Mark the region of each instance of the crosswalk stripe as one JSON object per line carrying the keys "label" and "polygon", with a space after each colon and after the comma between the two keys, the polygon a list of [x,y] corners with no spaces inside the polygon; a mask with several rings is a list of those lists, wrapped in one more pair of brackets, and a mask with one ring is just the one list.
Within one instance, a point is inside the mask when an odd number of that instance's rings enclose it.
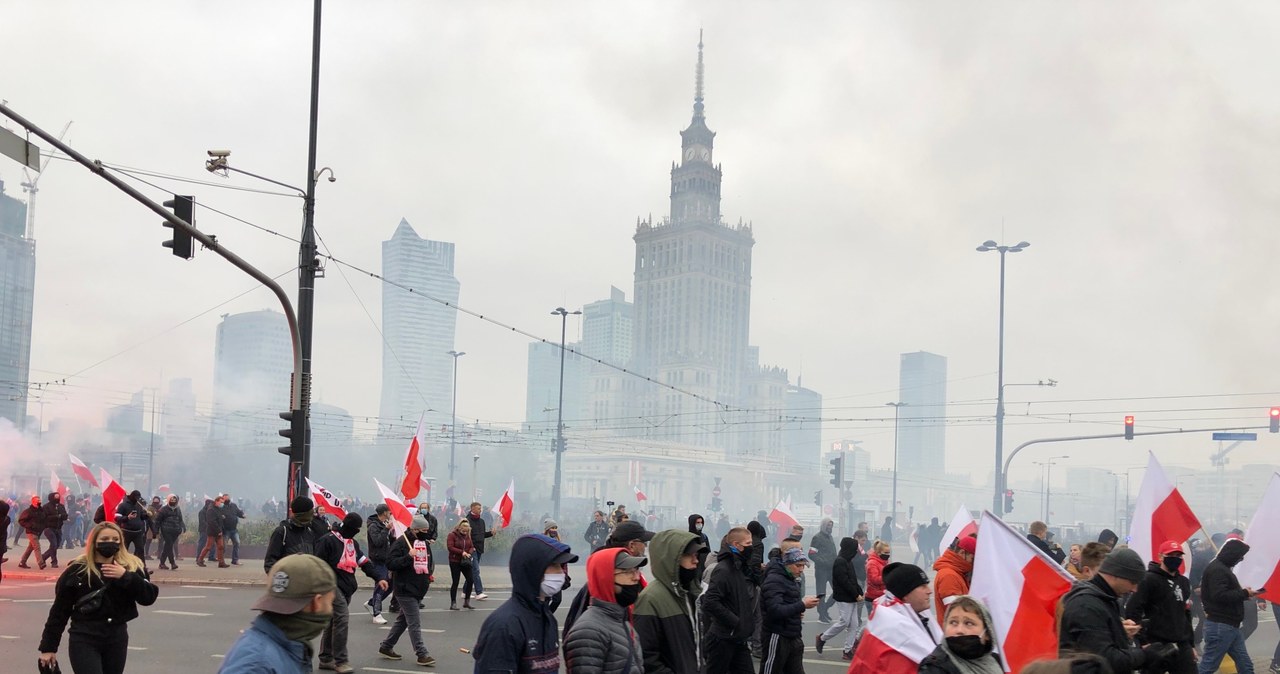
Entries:
{"label": "crosswalk stripe", "polygon": [[201,617],[207,617],[212,615],[211,613],[193,612],[166,610],[154,610],[152,613],[160,614],[177,615]]}

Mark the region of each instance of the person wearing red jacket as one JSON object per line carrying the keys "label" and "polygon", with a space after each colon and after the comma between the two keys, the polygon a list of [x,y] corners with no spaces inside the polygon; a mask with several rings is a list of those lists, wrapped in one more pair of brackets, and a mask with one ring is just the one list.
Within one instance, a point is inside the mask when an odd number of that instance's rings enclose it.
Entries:
{"label": "person wearing red jacket", "polygon": [[475,609],[470,603],[473,586],[473,572],[472,559],[475,549],[471,534],[471,527],[467,519],[462,519],[448,535],[446,540],[451,576],[450,599],[450,610],[459,610],[456,600],[460,574],[465,580],[463,589],[464,595],[464,608]]}
{"label": "person wearing red jacket", "polygon": [[973,569],[973,561],[976,548],[976,537],[970,535],[958,540],[953,547],[946,550],[932,565],[935,571],[934,584],[934,602],[935,616],[945,616],[951,598],[969,594],[969,579]]}
{"label": "person wearing red jacket", "polygon": [[885,586],[883,578],[883,570],[891,555],[891,544],[878,540],[873,544],[872,555],[867,558],[867,580],[865,598],[869,602],[877,599],[885,593]]}

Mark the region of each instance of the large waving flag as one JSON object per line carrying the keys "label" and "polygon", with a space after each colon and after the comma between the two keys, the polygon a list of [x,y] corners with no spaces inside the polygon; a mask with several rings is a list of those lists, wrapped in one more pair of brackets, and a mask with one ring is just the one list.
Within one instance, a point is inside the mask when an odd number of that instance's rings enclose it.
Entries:
{"label": "large waving flag", "polygon": [[639,502],[647,500],[647,497],[638,485],[633,485],[633,489],[636,501]]}
{"label": "large waving flag", "polygon": [[393,529],[396,536],[402,535],[412,524],[413,515],[394,492],[375,478],[375,484],[391,512]]}
{"label": "large waving flag", "polygon": [[308,478],[304,478],[308,486],[309,491],[316,504],[321,505],[325,508],[325,512],[332,514],[339,520],[345,519],[346,515],[346,511],[341,507],[339,499],[331,492]]}
{"label": "large waving flag", "polygon": [[1280,474],[1273,473],[1269,485],[1245,535],[1245,540],[1251,550],[1235,568],[1235,574],[1243,587],[1266,588],[1269,592],[1261,597],[1270,601],[1280,601],[1276,596],[1280,591]]}
{"label": "large waving flag", "polygon": [[780,501],[768,515],[768,519],[779,527],[785,529],[798,525],[799,523],[791,510],[789,497]]}
{"label": "large waving flag", "polygon": [[425,416],[424,411],[418,423],[415,434],[406,453],[404,467],[404,478],[400,487],[401,493],[405,499],[416,498],[421,489],[422,473],[422,455],[424,444],[424,429],[423,425]]}
{"label": "large waving flag", "polygon": [[891,595],[887,594],[873,602],[871,615],[848,670],[848,674],[916,674],[919,662],[929,655],[943,638],[930,609],[924,614],[930,617],[927,627],[911,607]]}
{"label": "large waving flag", "polygon": [[126,494],[125,489],[104,469],[100,469],[101,481],[101,488],[103,500],[104,513],[105,521],[114,521],[114,515],[119,504],[124,498]]}
{"label": "large waving flag", "polygon": [[51,479],[50,481],[51,489],[59,495],[61,501],[65,503],[67,494],[69,493],[69,489],[58,477],[55,471],[51,469]]}
{"label": "large waving flag", "polygon": [[944,553],[956,539],[965,537],[978,532],[978,524],[973,518],[971,513],[963,504],[952,520],[939,543],[939,555]]}
{"label": "large waving flag", "polygon": [[514,479],[512,479],[508,487],[491,510],[495,514],[499,516],[500,521],[495,522],[494,530],[504,528],[510,525],[511,520],[514,508]]}
{"label": "large waving flag", "polygon": [[1059,643],[1056,625],[1056,609],[1061,597],[1071,589],[1073,579],[1062,567],[1001,520],[989,512],[984,511],[977,545],[970,593],[986,604],[992,616],[1006,671],[1019,672],[1028,664],[1039,659],[1057,657]]}
{"label": "large waving flag", "polygon": [[[1171,540],[1183,545],[1202,525],[1176,487],[1169,479],[1154,455],[1150,454],[1147,468],[1136,499],[1130,532],[1129,546],[1139,554],[1145,562],[1158,561],[1160,557],[1158,551],[1159,545]],[[1189,562],[1190,555],[1184,555]]]}
{"label": "large waving flag", "polygon": [[90,468],[75,456],[68,454],[73,472],[80,478],[84,480],[97,489],[102,487],[94,476]]}

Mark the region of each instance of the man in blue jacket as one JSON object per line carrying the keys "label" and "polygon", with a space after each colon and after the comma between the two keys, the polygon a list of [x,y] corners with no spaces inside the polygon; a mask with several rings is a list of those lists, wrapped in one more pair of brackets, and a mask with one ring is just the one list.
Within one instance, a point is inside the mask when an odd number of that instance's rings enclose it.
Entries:
{"label": "man in blue jacket", "polygon": [[306,674],[311,673],[312,641],[324,631],[331,618],[333,601],[336,591],[336,580],[333,570],[320,558],[307,554],[293,554],[280,559],[271,569],[268,588],[251,608],[262,612],[226,654],[219,672],[223,674],[253,673],[290,674]]}
{"label": "man in blue jacket", "polygon": [[802,659],[804,648],[802,636],[803,615],[806,610],[818,606],[817,596],[802,597],[799,582],[810,561],[801,548],[789,548],[780,556],[769,563],[761,586],[762,636],[763,657],[759,674],[804,674]]}
{"label": "man in blue jacket", "polygon": [[565,581],[565,566],[578,560],[567,545],[541,534],[523,535],[513,543],[509,565],[512,584],[512,596],[500,606],[484,621],[472,652],[475,663],[474,674],[552,674],[560,671],[559,632],[557,620],[546,604],[548,599],[560,591]]}

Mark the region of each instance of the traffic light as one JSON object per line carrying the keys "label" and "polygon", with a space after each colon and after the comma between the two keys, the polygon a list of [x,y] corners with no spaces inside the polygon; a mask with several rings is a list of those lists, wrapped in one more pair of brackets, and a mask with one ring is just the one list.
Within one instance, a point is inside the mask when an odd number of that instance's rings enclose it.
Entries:
{"label": "traffic light", "polygon": [[1280,407],[1271,407],[1269,413],[1270,425],[1269,429],[1270,433],[1280,433]]}
{"label": "traffic light", "polygon": [[823,494],[822,490],[815,491],[814,500],[815,505],[821,507],[823,504]]}
{"label": "traffic light", "polygon": [[722,501],[720,497],[712,497],[711,502],[710,509],[714,512],[719,512],[722,507]]}
{"label": "traffic light", "polygon": [[830,484],[838,489],[842,488],[843,482],[843,477],[844,457],[842,455],[830,460],[831,467],[829,472],[832,476]]}
{"label": "traffic light", "polygon": [[[194,255],[193,239],[190,234],[175,227],[172,223],[165,221],[163,225],[174,230],[172,239],[161,243],[165,247],[171,248],[173,255],[186,259],[191,259]],[[164,207],[172,209],[176,217],[194,226],[193,209],[193,197],[188,195],[174,195],[174,199],[163,202]]]}
{"label": "traffic light", "polygon": [[1134,431],[1135,417],[1132,415],[1126,415],[1124,418],[1124,438],[1131,441],[1134,437]]}
{"label": "traffic light", "polygon": [[1014,492],[1010,489],[1005,491],[1004,496],[1004,507],[1003,509],[1005,513],[1011,512],[1013,509],[1013,498]]}
{"label": "traffic light", "polygon": [[[305,431],[305,415],[299,410],[279,413],[279,417],[289,423],[289,427],[278,431],[279,435],[289,440],[290,444],[278,448],[279,452],[294,459],[294,442],[297,438],[297,444],[301,446]],[[296,460],[301,460],[301,457],[296,457]]]}

